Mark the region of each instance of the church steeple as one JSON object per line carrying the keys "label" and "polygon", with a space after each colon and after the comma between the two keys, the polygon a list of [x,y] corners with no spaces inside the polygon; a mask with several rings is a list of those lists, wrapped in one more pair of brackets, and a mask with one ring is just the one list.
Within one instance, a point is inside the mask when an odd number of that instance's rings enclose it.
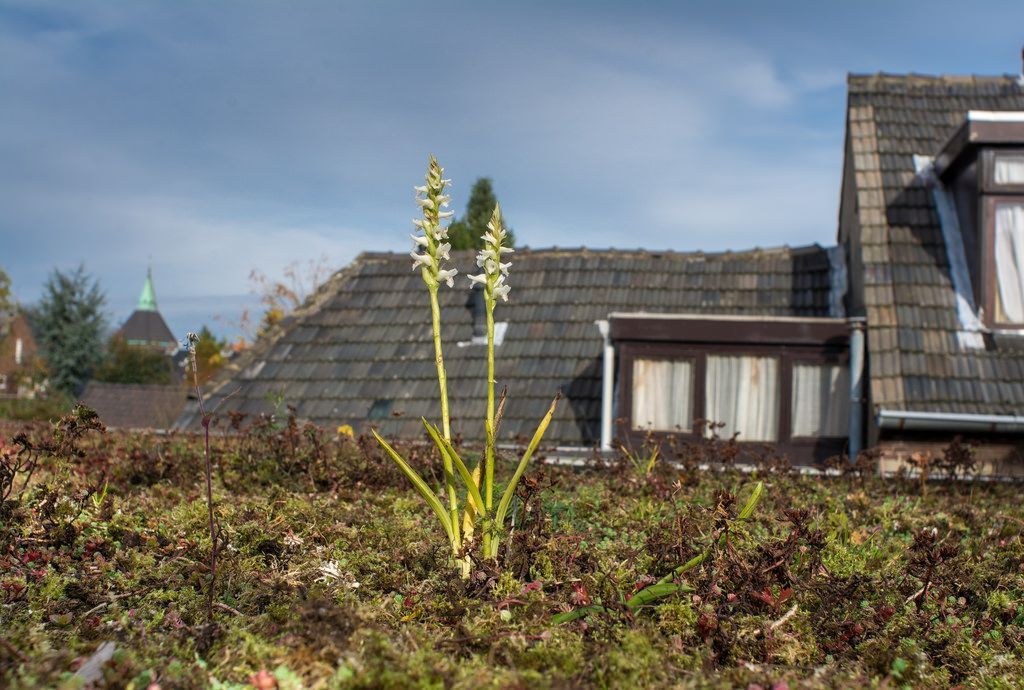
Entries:
{"label": "church steeple", "polygon": [[154,287],[152,281],[151,268],[147,270],[147,276],[137,306],[137,310],[144,311],[158,311]]}
{"label": "church steeple", "polygon": [[154,346],[162,349],[174,347],[177,342],[158,310],[151,269],[148,269],[144,285],[136,309],[122,327],[119,332],[129,345],[144,346]]}

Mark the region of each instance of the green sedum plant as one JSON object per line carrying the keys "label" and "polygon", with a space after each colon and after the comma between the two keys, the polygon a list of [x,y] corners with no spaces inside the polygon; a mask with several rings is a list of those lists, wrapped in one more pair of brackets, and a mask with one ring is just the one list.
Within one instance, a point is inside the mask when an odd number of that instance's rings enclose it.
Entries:
{"label": "green sedum plant", "polygon": [[[694,592],[691,586],[679,581],[680,576],[700,565],[710,556],[714,545],[708,547],[701,553],[663,577],[655,583],[640,590],[628,598],[622,597],[621,603],[632,613],[645,606],[650,605],[676,592]],[[600,604],[593,604],[558,614],[552,618],[552,622],[557,625],[573,621],[591,614],[610,614],[613,610]],[[735,518],[737,522],[750,519],[763,493],[764,487],[763,482],[757,482],[743,507]],[[727,535],[723,533],[716,544],[720,547],[724,546]]]}
{"label": "green sedum plant", "polygon": [[[443,178],[444,170],[431,155],[424,185],[414,188],[424,217],[412,221],[419,231],[411,236],[415,245],[411,254],[414,270],[419,270],[430,295],[431,318],[441,411],[441,427],[421,420],[442,458],[447,506],[408,462],[373,429],[373,435],[436,515],[451,546],[453,556],[464,577],[468,577],[471,562],[465,550],[473,540],[476,523],[480,522],[483,559],[497,559],[499,535],[517,486],[552,419],[559,397],[555,397],[522,456],[498,503],[494,505],[494,470],[496,454],[496,438],[500,415],[495,402],[494,311],[499,298],[507,303],[510,290],[507,279],[511,263],[502,261],[502,257],[514,251],[508,244],[509,236],[503,224],[500,206],[496,205],[482,239],[484,246],[475,259],[481,273],[469,276],[471,288],[480,285],[484,295],[487,327],[487,405],[484,419],[485,449],[482,464],[470,470],[451,442],[447,380],[443,357],[438,292],[442,283],[453,288],[457,269],[445,267],[443,262],[450,261],[451,246],[445,221],[454,214],[447,209],[451,199],[446,193],[450,180]],[[466,490],[464,505],[460,507],[458,476]]]}

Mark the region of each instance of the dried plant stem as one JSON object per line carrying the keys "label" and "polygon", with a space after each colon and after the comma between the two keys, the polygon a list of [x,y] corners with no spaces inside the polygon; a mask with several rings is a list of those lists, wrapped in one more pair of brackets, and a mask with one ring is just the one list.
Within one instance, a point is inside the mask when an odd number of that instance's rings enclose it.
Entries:
{"label": "dried plant stem", "polygon": [[210,565],[211,574],[207,599],[207,622],[212,624],[213,616],[213,606],[216,578],[216,560],[218,548],[218,541],[215,520],[212,492],[212,468],[210,446],[210,427],[211,417],[207,414],[199,382],[195,343],[199,338],[189,333],[189,342],[190,358],[193,372],[194,386],[198,401],[204,433],[204,444],[205,474],[210,540],[211,540]]}
{"label": "dried plant stem", "polygon": [[790,620],[798,611],[798,605],[794,604],[781,618],[775,621],[769,626],[768,630],[773,632]]}

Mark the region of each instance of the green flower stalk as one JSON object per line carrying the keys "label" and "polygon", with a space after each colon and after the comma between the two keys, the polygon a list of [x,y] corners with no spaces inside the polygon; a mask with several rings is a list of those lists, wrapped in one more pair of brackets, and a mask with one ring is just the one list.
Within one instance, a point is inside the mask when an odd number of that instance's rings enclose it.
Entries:
{"label": "green flower stalk", "polygon": [[433,336],[442,410],[442,426],[445,439],[450,440],[450,423],[446,373],[444,367],[440,331],[440,312],[437,294],[441,281],[453,288],[456,269],[443,267],[442,260],[449,261],[451,246],[447,239],[448,228],[441,223],[452,216],[454,212],[446,210],[451,198],[444,193],[451,181],[443,178],[444,169],[439,165],[435,157],[430,155],[425,186],[415,187],[417,204],[422,208],[423,218],[414,220],[413,224],[423,233],[410,235],[415,244],[410,256],[414,259],[413,270],[419,269],[430,294]]}
{"label": "green flower stalk", "polygon": [[[448,228],[442,223],[453,216],[453,212],[447,209],[451,198],[444,193],[451,182],[443,176],[444,170],[431,154],[425,179],[426,185],[415,187],[417,205],[421,206],[423,217],[412,222],[423,234],[413,234],[414,248],[410,255],[414,259],[413,270],[419,268],[430,295],[433,337],[442,416],[442,430],[444,439],[450,442],[450,419],[446,371],[444,365],[440,329],[440,311],[438,299],[438,289],[442,282],[453,288],[457,269],[443,267],[442,260],[449,261],[451,246],[447,239]],[[454,471],[451,459],[443,452],[442,457],[445,469],[450,518],[452,522],[452,540],[454,549],[461,548],[458,515],[458,499],[454,482]]]}
{"label": "green flower stalk", "polygon": [[[501,262],[502,255],[514,252],[511,247],[504,246],[507,234],[502,222],[500,204],[495,207],[487,227],[490,231],[482,236],[484,247],[477,256],[477,266],[483,269],[483,273],[468,276],[471,284],[481,284],[484,292],[487,330],[487,403],[485,425],[484,494],[485,513],[483,519],[483,551],[489,557],[496,557],[496,541],[492,519],[496,429],[495,424],[494,319],[493,312],[499,297],[507,303],[510,289],[507,278],[511,262]],[[492,542],[494,547],[492,556]]]}

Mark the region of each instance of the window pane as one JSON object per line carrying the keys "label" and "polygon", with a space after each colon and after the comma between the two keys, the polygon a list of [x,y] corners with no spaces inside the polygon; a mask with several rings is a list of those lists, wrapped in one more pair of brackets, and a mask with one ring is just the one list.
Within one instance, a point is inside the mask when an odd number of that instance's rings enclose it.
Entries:
{"label": "window pane", "polygon": [[717,432],[723,437],[729,437],[738,430],[740,441],[773,441],[777,439],[779,409],[778,359],[769,357],[729,356],[715,356],[709,355],[707,359],[706,390],[706,418],[711,422],[722,422],[726,425]]}
{"label": "window pane", "polygon": [[1017,204],[997,204],[995,214],[995,259],[997,286],[995,304],[995,322],[1019,324],[1024,323],[1024,204]]}
{"label": "window pane", "polygon": [[1005,155],[996,157],[994,167],[994,178],[996,184],[1005,185],[1003,184],[1011,185],[1024,184],[1024,156],[1018,155]]}
{"label": "window pane", "polygon": [[839,364],[822,364],[796,363],[793,367],[792,397],[793,401],[792,435],[803,437],[842,437],[847,435],[849,408],[849,373],[847,367]]}
{"label": "window pane", "polygon": [[633,365],[633,389],[632,418],[634,428],[668,431],[690,431],[692,427],[692,360],[665,360],[635,359]]}

